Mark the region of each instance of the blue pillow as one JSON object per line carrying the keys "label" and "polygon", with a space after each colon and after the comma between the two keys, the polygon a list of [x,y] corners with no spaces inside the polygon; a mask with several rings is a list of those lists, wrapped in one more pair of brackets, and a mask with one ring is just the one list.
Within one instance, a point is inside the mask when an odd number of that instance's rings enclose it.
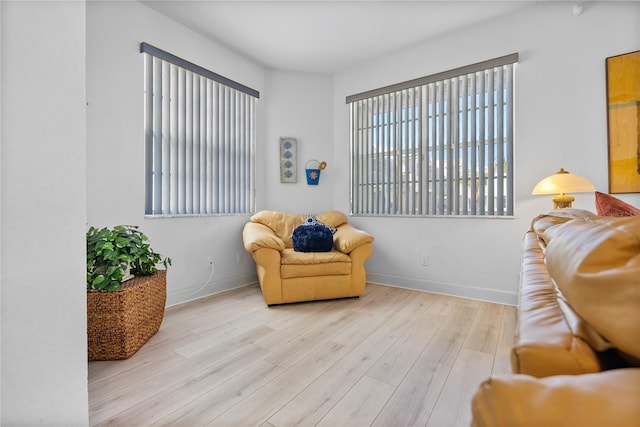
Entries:
{"label": "blue pillow", "polygon": [[327,252],[332,250],[333,246],[333,235],[327,226],[319,224],[313,225],[305,225],[297,227],[294,231],[292,237],[295,252]]}
{"label": "blue pillow", "polygon": [[295,229],[292,236],[294,251],[301,252],[327,252],[332,250],[333,246],[333,234],[335,230],[318,221],[310,213],[306,221]]}

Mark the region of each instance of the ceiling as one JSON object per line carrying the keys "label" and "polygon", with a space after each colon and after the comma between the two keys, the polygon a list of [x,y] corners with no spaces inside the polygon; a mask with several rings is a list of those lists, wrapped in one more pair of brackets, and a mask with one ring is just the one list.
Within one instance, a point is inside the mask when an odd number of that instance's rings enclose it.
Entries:
{"label": "ceiling", "polygon": [[533,3],[528,1],[427,1],[423,0],[405,1],[393,0],[363,1],[332,0],[314,1],[303,0],[277,1],[263,0],[209,1],[203,0],[187,1],[148,0],[142,3],[212,40],[269,68],[302,72],[333,73],[385,54],[414,45],[429,39],[466,26],[510,13]]}

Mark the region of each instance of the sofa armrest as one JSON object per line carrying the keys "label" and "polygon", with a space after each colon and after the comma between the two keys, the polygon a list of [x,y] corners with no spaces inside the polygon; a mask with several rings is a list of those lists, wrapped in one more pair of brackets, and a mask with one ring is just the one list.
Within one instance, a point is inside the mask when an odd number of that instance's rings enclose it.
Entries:
{"label": "sofa armrest", "polygon": [[243,241],[244,247],[247,252],[253,252],[262,248],[268,248],[280,251],[285,250],[285,244],[270,228],[262,224],[250,222],[245,224],[243,231]]}
{"label": "sofa armrest", "polygon": [[358,229],[347,223],[338,227],[334,235],[334,248],[344,253],[348,254],[356,248],[362,245],[373,242],[374,238],[372,235]]}
{"label": "sofa armrest", "polygon": [[610,370],[592,374],[551,376],[540,379],[526,375],[513,375],[490,378],[481,384],[472,401],[473,427],[522,426],[617,426],[640,426],[640,369],[636,368]]}

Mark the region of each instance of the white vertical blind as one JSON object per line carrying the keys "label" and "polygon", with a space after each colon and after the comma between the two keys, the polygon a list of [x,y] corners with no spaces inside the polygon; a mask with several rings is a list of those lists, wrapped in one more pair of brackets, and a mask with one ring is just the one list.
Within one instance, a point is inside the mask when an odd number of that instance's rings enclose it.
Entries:
{"label": "white vertical blind", "polygon": [[356,214],[377,215],[513,216],[513,67],[518,58],[515,54],[440,74],[441,80],[427,77],[410,82],[379,89],[347,98],[350,107],[351,151],[351,190],[352,212]]}
{"label": "white vertical blind", "polygon": [[162,57],[154,56],[155,48],[144,45],[145,87],[145,144],[146,156],[145,179],[146,192],[145,213],[149,215],[185,215],[250,213],[254,210],[254,175],[255,109],[257,92],[242,87],[211,72],[203,73],[199,67],[159,50]]}

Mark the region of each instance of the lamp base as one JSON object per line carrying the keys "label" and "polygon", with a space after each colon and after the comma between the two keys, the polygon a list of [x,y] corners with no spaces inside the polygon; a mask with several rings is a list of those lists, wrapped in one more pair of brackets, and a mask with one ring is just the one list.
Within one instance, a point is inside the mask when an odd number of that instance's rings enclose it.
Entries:
{"label": "lamp base", "polygon": [[572,202],[575,201],[575,198],[565,194],[563,193],[561,194],[553,197],[552,200],[554,203],[554,209],[569,208],[573,207],[572,206]]}

